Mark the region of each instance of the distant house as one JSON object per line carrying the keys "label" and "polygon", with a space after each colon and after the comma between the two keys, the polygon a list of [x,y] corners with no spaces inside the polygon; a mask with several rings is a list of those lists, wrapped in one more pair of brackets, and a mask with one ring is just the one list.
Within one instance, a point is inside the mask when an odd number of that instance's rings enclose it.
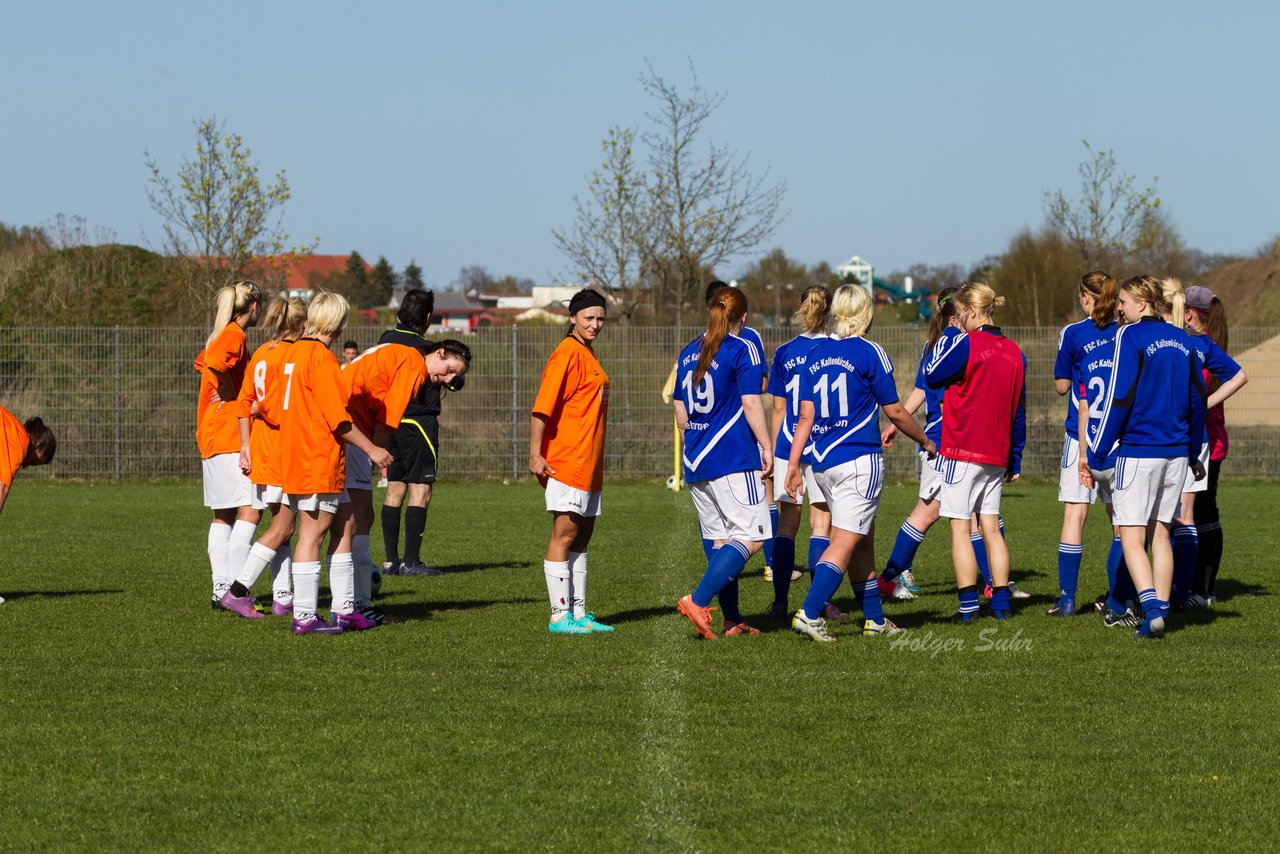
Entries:
{"label": "distant house", "polygon": [[[310,299],[313,293],[313,284],[332,274],[345,272],[349,255],[325,255],[311,254],[295,258],[288,256],[275,256],[254,258],[246,265],[246,269],[263,278],[282,280],[281,294],[289,298]],[[371,273],[374,268],[365,261],[366,272]]]}
{"label": "distant house", "polygon": [[486,313],[484,305],[457,291],[443,291],[435,293],[434,307],[429,332],[446,332],[458,334],[470,334],[480,327],[492,323],[493,318]]}

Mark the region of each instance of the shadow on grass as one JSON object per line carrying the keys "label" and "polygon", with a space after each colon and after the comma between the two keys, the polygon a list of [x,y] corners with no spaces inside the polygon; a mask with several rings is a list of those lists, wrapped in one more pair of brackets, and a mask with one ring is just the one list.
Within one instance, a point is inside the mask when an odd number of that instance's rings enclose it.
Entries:
{"label": "shadow on grass", "polygon": [[1235,579],[1218,579],[1215,584],[1215,593],[1219,599],[1227,599],[1238,596],[1268,596],[1273,594],[1268,588],[1262,585],[1243,582]]}
{"label": "shadow on grass", "polygon": [[433,602],[416,601],[384,606],[383,610],[388,614],[406,620],[428,620],[436,613],[458,610],[470,610],[502,605],[535,603],[543,600],[527,597],[506,599],[445,601]]}
{"label": "shadow on grass", "polygon": [[14,592],[4,591],[3,595],[6,600],[11,601],[26,598],[61,598],[75,596],[113,595],[125,593],[124,589],[96,589],[92,590],[37,591],[18,591]]}
{"label": "shadow on grass", "polygon": [[1215,608],[1197,608],[1171,614],[1167,622],[1167,633],[1175,633],[1183,629],[1207,625],[1222,619],[1235,619],[1243,616],[1237,611]]}

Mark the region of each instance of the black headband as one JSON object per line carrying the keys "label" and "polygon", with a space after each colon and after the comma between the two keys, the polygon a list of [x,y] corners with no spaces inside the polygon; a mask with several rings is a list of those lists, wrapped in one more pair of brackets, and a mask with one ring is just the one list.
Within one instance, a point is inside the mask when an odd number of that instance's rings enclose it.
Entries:
{"label": "black headband", "polygon": [[576,293],[569,302],[569,314],[574,315],[579,311],[586,308],[595,307],[606,308],[606,301],[604,297],[593,289],[583,289]]}

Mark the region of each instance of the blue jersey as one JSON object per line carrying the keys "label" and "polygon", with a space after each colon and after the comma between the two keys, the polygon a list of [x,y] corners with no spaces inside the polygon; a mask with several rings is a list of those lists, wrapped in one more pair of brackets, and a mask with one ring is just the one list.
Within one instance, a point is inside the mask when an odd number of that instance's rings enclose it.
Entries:
{"label": "blue jersey", "polygon": [[1110,342],[1091,349],[1089,357],[1076,362],[1072,394],[1078,400],[1086,401],[1088,408],[1087,436],[1081,440],[1081,447],[1087,454],[1089,467],[1100,470],[1113,468],[1115,463],[1115,448],[1108,449],[1109,453],[1104,455],[1095,453],[1090,447],[1097,435],[1101,422],[1107,391],[1112,375],[1112,361],[1115,349],[1114,341],[1119,323],[1112,322],[1103,330],[1108,334]]}
{"label": "blue jersey", "polygon": [[815,417],[810,439],[811,465],[815,471],[823,471],[870,453],[881,454],[878,414],[881,406],[898,402],[899,398],[894,380],[892,363],[882,347],[861,337],[820,339],[810,352],[801,374],[800,399],[813,402]]}
{"label": "blue jersey", "polygon": [[[760,334],[754,329],[749,327],[745,327],[739,337],[748,342],[753,344],[761,355],[762,361],[766,351]],[[769,378],[769,367],[767,362],[762,365],[764,370],[761,391],[764,392],[764,382]]]}
{"label": "blue jersey", "polygon": [[[774,449],[775,458],[789,459],[799,413],[800,395],[800,373],[806,362],[807,357],[819,341],[827,336],[806,333],[798,336],[778,347],[775,352],[768,380],[767,393],[775,397],[785,397],[786,407],[782,423],[778,425]],[[807,452],[802,455],[802,462],[811,463],[811,455]]]}
{"label": "blue jersey", "polygon": [[1225,382],[1235,377],[1241,369],[1240,365],[1205,334],[1186,330],[1193,341],[1199,367],[1203,370],[1207,370],[1212,376],[1220,382]]}
{"label": "blue jersey", "polygon": [[1117,322],[1112,322],[1100,330],[1090,318],[1066,326],[1061,330],[1054,370],[1054,378],[1070,381],[1065,428],[1066,434],[1073,439],[1078,439],[1077,411],[1080,400],[1078,393],[1079,367],[1081,363],[1095,358],[1097,353],[1104,350],[1108,352],[1114,348],[1114,332]]}
{"label": "blue jersey", "polygon": [[683,349],[677,363],[677,392],[685,407],[688,417],[684,438],[683,460],[685,481],[689,483],[708,481],[734,472],[759,470],[761,466],[759,447],[746,420],[742,399],[743,395],[759,395],[763,384],[764,369],[762,353],[754,343],[733,335],[727,335],[700,382],[695,387],[693,377],[703,340],[702,334]]}
{"label": "blue jersey", "polygon": [[[925,367],[931,350],[926,344],[919,363],[915,381],[915,388],[922,390],[925,396],[925,413],[926,421],[924,429],[926,437],[937,446],[941,445],[943,409],[945,387],[935,388],[928,385],[925,380]],[[954,326],[947,326],[943,330],[938,343],[944,345],[955,337],[964,334]]]}
{"label": "blue jersey", "polygon": [[1143,458],[1198,458],[1204,441],[1206,408],[1206,394],[1192,336],[1159,318],[1145,317],[1138,322],[1122,326],[1117,330],[1111,380],[1108,386],[1097,436],[1090,443],[1094,456],[1106,458],[1114,448],[1120,456]]}

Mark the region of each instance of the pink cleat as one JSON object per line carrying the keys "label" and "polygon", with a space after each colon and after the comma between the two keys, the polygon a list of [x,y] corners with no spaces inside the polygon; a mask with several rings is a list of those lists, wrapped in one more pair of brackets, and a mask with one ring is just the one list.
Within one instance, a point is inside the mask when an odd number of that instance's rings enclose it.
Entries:
{"label": "pink cleat", "polygon": [[293,608],[292,599],[288,602],[283,602],[273,599],[271,607],[271,614],[278,616],[292,616],[293,612]]}
{"label": "pink cleat", "polygon": [[344,631],[341,627],[329,624],[322,618],[318,616],[315,616],[304,622],[299,621],[295,618],[292,623],[291,630],[294,634],[340,634]]}
{"label": "pink cleat", "polygon": [[236,597],[229,592],[224,593],[220,600],[221,607],[248,619],[262,619],[263,615],[256,610],[252,596]]}
{"label": "pink cleat", "polygon": [[345,631],[362,631],[375,628],[379,625],[358,611],[355,611],[349,614],[336,613],[333,615],[334,625]]}

